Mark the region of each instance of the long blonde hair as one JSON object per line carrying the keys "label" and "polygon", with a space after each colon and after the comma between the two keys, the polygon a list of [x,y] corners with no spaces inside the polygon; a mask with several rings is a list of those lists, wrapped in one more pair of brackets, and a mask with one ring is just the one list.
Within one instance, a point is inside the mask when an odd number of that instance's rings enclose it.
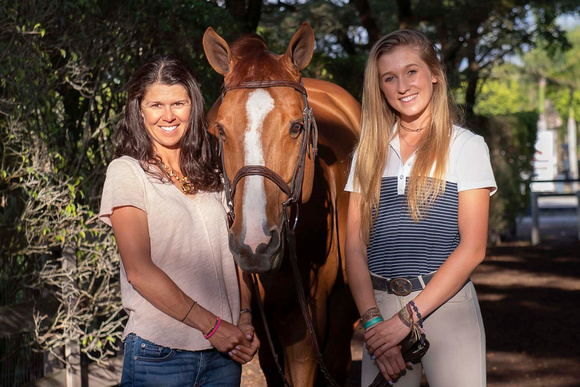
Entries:
{"label": "long blonde hair", "polygon": [[433,93],[429,108],[431,112],[431,121],[417,149],[416,161],[411,171],[407,194],[407,201],[410,214],[415,221],[419,221],[439,194],[445,191],[445,176],[453,122],[456,117],[456,110],[448,96],[447,83],[444,68],[437,56],[434,45],[422,33],[412,30],[398,30],[385,36],[375,43],[370,52],[366,67],[363,88],[361,134],[357,147],[357,156],[354,168],[354,184],[362,195],[360,203],[361,233],[364,241],[368,244],[370,231],[378,213],[382,175],[386,164],[388,148],[392,133],[392,129],[398,118],[398,112],[389,105],[380,88],[380,76],[378,68],[378,61],[381,56],[390,52],[399,47],[413,47],[437,80],[433,85]]}

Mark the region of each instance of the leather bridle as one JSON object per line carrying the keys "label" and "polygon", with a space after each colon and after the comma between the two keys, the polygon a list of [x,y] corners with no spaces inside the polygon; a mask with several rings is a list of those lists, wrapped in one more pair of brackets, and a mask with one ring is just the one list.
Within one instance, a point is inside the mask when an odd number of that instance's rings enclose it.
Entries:
{"label": "leather bridle", "polygon": [[[304,103],[302,114],[303,118],[303,130],[299,153],[290,185],[278,174],[266,166],[258,165],[247,165],[240,168],[236,174],[231,184],[226,172],[223,144],[224,140],[223,133],[219,132],[219,152],[223,169],[224,187],[228,209],[228,216],[231,227],[235,219],[234,206],[234,197],[237,185],[241,179],[247,176],[263,176],[277,185],[287,198],[282,204],[285,230],[282,230],[288,243],[290,259],[301,309],[315,354],[318,365],[328,381],[333,386],[338,386],[326,368],[320,352],[312,319],[309,313],[301,277],[297,263],[295,232],[299,214],[298,210],[301,197],[306,157],[310,156],[313,160],[317,154],[318,131],[311,107],[308,102],[307,93],[302,83],[282,80],[268,80],[244,82],[238,85],[224,85],[221,97],[222,101],[228,91],[239,89],[257,89],[277,87],[287,87],[292,88],[301,93]],[[256,296],[265,330],[277,369],[286,386],[291,386],[280,366],[268,326],[260,295],[258,282],[256,274],[252,273]],[[294,222],[290,223],[288,209],[292,210],[294,206]]]}
{"label": "leather bridle", "polygon": [[[224,139],[222,133],[219,133],[219,150],[222,166],[224,182],[224,187],[228,208],[228,217],[231,225],[235,219],[234,206],[234,197],[237,185],[241,179],[247,176],[263,176],[277,185],[287,198],[282,204],[285,222],[290,229],[294,230],[298,220],[298,205],[301,195],[306,157],[309,156],[314,159],[317,153],[318,131],[311,107],[308,102],[307,93],[302,83],[282,80],[268,80],[264,81],[254,81],[244,82],[234,86],[226,85],[222,92],[221,99],[223,100],[227,92],[238,89],[257,89],[277,87],[290,87],[301,93],[304,103],[304,108],[302,112],[303,120],[303,130],[299,153],[290,184],[285,181],[281,176],[266,166],[260,165],[245,165],[238,170],[231,184],[226,172],[223,145]],[[289,206],[294,206],[295,217],[293,224],[289,223],[288,211]]]}

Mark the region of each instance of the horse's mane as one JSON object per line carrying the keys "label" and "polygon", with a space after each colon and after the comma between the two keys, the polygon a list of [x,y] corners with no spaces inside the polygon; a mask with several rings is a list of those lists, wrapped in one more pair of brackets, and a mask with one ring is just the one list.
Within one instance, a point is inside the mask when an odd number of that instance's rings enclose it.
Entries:
{"label": "horse's mane", "polygon": [[233,70],[228,76],[227,83],[232,86],[236,86],[245,81],[258,81],[278,79],[292,79],[294,74],[279,61],[276,59],[275,55],[269,52],[264,40],[258,35],[253,34],[245,36],[235,41],[231,47],[231,52],[235,62]]}

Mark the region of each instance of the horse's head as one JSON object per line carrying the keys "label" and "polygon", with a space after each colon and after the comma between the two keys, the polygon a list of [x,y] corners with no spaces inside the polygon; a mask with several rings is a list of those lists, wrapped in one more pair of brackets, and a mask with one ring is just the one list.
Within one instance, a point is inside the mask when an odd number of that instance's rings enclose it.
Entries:
{"label": "horse's head", "polygon": [[292,210],[293,202],[307,201],[311,195],[314,170],[314,149],[316,142],[315,126],[311,126],[311,111],[307,103],[306,92],[300,82],[300,72],[311,60],[314,43],[314,32],[305,22],[293,37],[285,54],[277,55],[269,52],[263,40],[257,36],[244,37],[230,47],[211,27],[204,33],[203,44],[206,55],[212,67],[224,77],[224,89],[221,100],[216,103],[209,113],[210,130],[219,138],[226,184],[226,193],[231,201],[234,217],[230,228],[229,245],[238,265],[246,272],[263,273],[279,269],[284,252],[284,235],[287,225],[286,220]]}

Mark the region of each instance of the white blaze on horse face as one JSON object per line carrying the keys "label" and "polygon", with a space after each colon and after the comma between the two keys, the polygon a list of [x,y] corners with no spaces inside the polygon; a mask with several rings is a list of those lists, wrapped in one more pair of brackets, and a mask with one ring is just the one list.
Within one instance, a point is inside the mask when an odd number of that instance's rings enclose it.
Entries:
{"label": "white blaze on horse face", "polygon": [[[265,234],[264,227],[267,223],[266,214],[266,196],[263,176],[247,176],[245,179],[243,202],[243,212],[245,231],[245,239],[244,243],[254,252],[261,243],[268,243],[270,236]],[[245,165],[265,165],[261,136],[264,121],[266,117],[274,108],[274,101],[268,92],[262,89],[258,89],[250,93],[246,105],[246,110],[248,125],[245,137]]]}

